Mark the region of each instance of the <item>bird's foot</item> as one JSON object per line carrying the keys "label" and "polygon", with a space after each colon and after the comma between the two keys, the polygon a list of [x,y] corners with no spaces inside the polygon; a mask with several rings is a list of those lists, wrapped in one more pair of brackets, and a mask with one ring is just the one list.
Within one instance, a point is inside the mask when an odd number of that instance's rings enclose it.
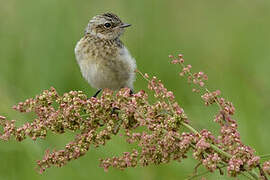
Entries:
{"label": "bird's foot", "polygon": [[96,98],[98,95],[102,90],[103,89],[99,89],[92,97]]}

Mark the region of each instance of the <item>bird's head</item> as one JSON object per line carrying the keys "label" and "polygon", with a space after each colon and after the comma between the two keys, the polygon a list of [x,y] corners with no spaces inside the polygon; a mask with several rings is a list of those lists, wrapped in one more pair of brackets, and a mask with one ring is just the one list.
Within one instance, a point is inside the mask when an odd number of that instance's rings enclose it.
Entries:
{"label": "bird's head", "polygon": [[123,23],[118,16],[112,13],[103,13],[105,14],[95,16],[91,19],[85,31],[85,34],[90,34],[94,36],[96,36],[103,39],[107,39],[110,40],[119,38],[124,31],[125,28],[131,26],[130,24]]}

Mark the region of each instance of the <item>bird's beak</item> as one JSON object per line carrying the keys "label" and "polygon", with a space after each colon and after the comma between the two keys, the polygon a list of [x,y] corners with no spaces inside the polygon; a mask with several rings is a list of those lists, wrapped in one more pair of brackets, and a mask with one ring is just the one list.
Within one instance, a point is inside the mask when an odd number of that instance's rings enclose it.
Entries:
{"label": "bird's beak", "polygon": [[131,24],[123,23],[125,24],[120,25],[120,28],[125,28],[131,26]]}

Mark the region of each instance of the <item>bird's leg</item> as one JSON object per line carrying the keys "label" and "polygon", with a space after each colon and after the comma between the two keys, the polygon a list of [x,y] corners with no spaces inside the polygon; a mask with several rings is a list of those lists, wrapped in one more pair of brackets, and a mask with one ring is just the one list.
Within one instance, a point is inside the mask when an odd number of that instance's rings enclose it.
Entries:
{"label": "bird's leg", "polygon": [[[121,120],[118,122],[119,123],[115,125],[113,132],[113,134],[117,134],[118,133],[123,122],[123,119],[119,119]],[[117,107],[113,107],[111,113],[112,115],[115,114],[118,116],[119,110],[121,110]],[[131,88],[129,93],[131,97],[134,93],[132,89]]]}
{"label": "bird's leg", "polygon": [[[118,133],[123,122],[123,119],[119,119],[118,123],[117,121],[113,129],[113,134],[117,135],[116,134]],[[115,115],[118,116],[119,112],[120,109],[116,107],[113,107],[111,113],[111,115]]]}
{"label": "bird's leg", "polygon": [[96,98],[98,94],[103,90],[101,89],[100,89],[91,97],[95,97]]}
{"label": "bird's leg", "polygon": [[130,95],[133,95],[134,93],[132,89],[130,89]]}

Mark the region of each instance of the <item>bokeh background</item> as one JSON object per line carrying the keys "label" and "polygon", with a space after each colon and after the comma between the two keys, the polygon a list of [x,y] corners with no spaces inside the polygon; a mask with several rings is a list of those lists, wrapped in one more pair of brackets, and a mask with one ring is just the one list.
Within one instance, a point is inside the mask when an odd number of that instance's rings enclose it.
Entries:
{"label": "bokeh background", "polygon": [[[98,0],[0,0],[0,114],[24,122],[31,120],[31,116],[20,114],[12,110],[11,106],[25,99],[34,96],[43,90],[54,86],[60,94],[73,90],[82,90],[90,96],[95,92],[82,77],[74,57],[74,46],[83,34],[84,29],[91,17],[104,12],[113,12],[119,15],[124,22],[132,23],[132,27],[128,29],[122,39],[137,61],[137,65],[140,70],[159,77],[169,89],[174,91],[176,97],[183,107],[197,129],[207,128],[216,132],[218,126],[214,124],[212,120],[217,109],[204,107],[199,96],[191,92],[191,87],[182,79],[178,77],[178,67],[169,63],[168,54],[183,53],[187,62],[193,65],[194,69],[206,72],[209,76],[209,89],[221,89],[224,96],[233,102],[237,111],[235,117],[238,121],[243,141],[256,149],[258,155],[269,153],[270,101],[270,0],[243,0],[225,1],[207,0],[203,1],[177,0],[114,0],[110,1]],[[40,176],[35,170],[35,160],[42,158],[45,149],[59,149],[72,139],[74,134],[70,133],[63,135],[50,134],[46,140],[29,140],[19,143],[14,141],[6,142],[0,141],[0,180],[16,180],[20,179],[35,180],[64,180],[115,179],[137,179],[156,180],[184,179],[193,172],[196,161],[188,159],[180,163],[173,162],[168,164],[158,166],[140,167],[123,171],[111,168],[107,174],[99,166],[99,158],[113,156],[129,149],[129,145],[125,144],[121,139],[115,138],[104,147],[90,150],[87,155],[61,168],[51,168]],[[146,89],[146,82],[138,76],[135,85],[135,90]],[[231,179],[214,175],[207,175],[207,179]],[[200,173],[205,170],[200,168]]]}

